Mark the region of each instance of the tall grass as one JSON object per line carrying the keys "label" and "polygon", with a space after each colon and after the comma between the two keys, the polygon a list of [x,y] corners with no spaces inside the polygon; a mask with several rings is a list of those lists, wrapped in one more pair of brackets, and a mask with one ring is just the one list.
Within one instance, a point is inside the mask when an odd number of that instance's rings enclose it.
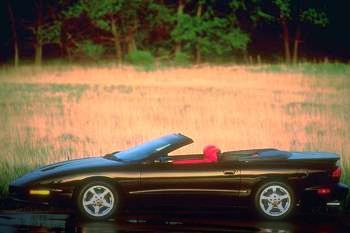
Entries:
{"label": "tall grass", "polygon": [[302,73],[302,74],[315,76],[316,75],[319,77],[328,77],[341,76],[349,78],[350,76],[350,65],[341,63],[321,63],[317,64],[311,63],[300,63],[298,64],[289,64],[291,65],[280,64],[268,65],[252,67],[250,70],[257,72],[261,72],[284,73],[291,73],[289,72],[298,73]]}
{"label": "tall grass", "polygon": [[248,148],[273,147],[289,150],[311,150],[336,152],[341,155],[344,171],[343,180],[349,183],[350,165],[350,80],[346,75],[349,69],[345,64],[340,73],[333,65],[318,67],[327,70],[320,75],[316,72],[305,73],[299,70],[308,70],[310,65],[291,67],[275,72],[270,72],[268,66],[254,68],[238,66],[207,66],[187,68],[171,68],[145,72],[128,67],[112,67],[49,66],[40,69],[31,67],[0,70],[0,193],[5,194],[9,181],[38,166],[62,160],[96,155],[122,149],[155,137],[172,132],[181,132],[192,137],[196,143],[181,152],[197,153],[207,144],[217,144],[223,151]]}

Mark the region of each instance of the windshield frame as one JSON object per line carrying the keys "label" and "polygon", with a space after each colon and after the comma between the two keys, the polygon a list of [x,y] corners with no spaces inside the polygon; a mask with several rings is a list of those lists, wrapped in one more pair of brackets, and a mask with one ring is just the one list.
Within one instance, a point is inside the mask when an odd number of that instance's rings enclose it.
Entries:
{"label": "windshield frame", "polygon": [[115,160],[119,160],[125,162],[140,162],[155,158],[160,156],[164,156],[173,151],[179,148],[189,144],[193,142],[192,139],[184,135],[177,133],[179,134],[171,134],[163,136],[159,138],[148,141],[142,144],[137,145],[126,150],[118,152],[112,154],[112,156]]}

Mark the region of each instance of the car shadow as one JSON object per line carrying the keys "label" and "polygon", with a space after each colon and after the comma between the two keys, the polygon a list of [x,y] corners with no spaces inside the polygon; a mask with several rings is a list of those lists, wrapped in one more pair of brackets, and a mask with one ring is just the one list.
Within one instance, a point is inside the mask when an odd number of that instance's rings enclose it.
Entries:
{"label": "car shadow", "polygon": [[261,220],[246,213],[242,212],[213,212],[165,211],[127,211],[121,215],[107,221],[99,222],[86,221],[76,216],[74,212],[15,212],[0,212],[0,232],[12,233],[17,232],[39,233],[48,232],[58,232],[86,233],[95,232],[99,233],[142,232],[282,232],[286,233],[299,232],[349,232],[350,228],[349,224],[350,217],[345,215],[341,216],[317,215],[298,215],[288,220],[278,221],[273,221]]}

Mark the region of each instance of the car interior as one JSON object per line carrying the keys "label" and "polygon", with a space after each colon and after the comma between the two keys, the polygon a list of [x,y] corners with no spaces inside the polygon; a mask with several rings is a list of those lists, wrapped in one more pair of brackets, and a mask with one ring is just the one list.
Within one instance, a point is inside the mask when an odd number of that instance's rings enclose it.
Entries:
{"label": "car interior", "polygon": [[198,159],[182,159],[176,160],[171,163],[175,164],[190,164],[209,163],[216,163],[218,160],[220,152],[220,149],[213,145],[207,145],[203,150],[203,157]]}

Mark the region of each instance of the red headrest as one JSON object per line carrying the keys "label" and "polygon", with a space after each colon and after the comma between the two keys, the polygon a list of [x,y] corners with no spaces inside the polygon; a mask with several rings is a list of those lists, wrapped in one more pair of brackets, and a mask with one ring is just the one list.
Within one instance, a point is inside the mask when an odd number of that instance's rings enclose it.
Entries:
{"label": "red headrest", "polygon": [[211,162],[217,162],[218,160],[218,155],[220,152],[220,148],[219,150],[216,146],[212,145],[207,145],[209,146],[204,147],[203,152],[204,155],[204,159],[209,160]]}

